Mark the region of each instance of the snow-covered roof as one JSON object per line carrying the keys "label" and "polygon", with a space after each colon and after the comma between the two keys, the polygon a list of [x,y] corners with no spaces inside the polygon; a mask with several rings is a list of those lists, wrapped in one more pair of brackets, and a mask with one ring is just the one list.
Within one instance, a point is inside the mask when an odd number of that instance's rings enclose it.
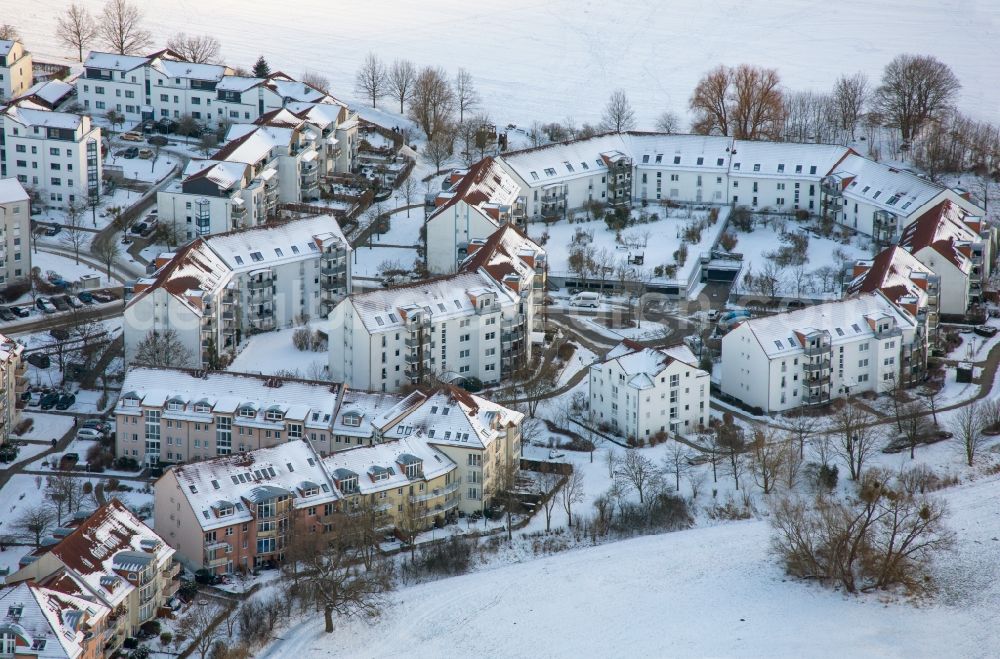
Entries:
{"label": "snow-covered roof", "polygon": [[324,128],[331,124],[335,124],[339,121],[341,114],[346,106],[339,102],[333,103],[306,103],[294,102],[286,104],[286,108],[297,116],[320,128]]}
{"label": "snow-covered roof", "polygon": [[11,119],[25,126],[33,126],[65,129],[74,131],[82,125],[85,117],[77,114],[53,111],[43,106],[26,99],[8,106],[4,114]]}
{"label": "snow-covered roof", "polygon": [[[425,479],[430,480],[457,469],[457,465],[445,455],[428,444],[425,438],[414,437],[390,438],[383,443],[336,452],[323,459],[323,467],[332,478],[347,471],[357,475],[358,491],[362,495],[405,486]],[[404,466],[415,462],[420,464],[419,476],[412,479],[408,478]]]}
{"label": "snow-covered roof", "polygon": [[652,387],[656,377],[676,361],[698,370],[698,360],[684,343],[662,348],[647,347],[626,338],[608,353],[604,360],[593,365],[593,369],[600,370],[603,365],[614,362],[625,375],[629,377],[629,384],[638,388]]}
{"label": "snow-covered roof", "polygon": [[364,438],[372,438],[376,432],[373,423],[388,410],[396,408],[403,398],[399,394],[357,391],[347,388],[342,391],[341,400],[333,421],[332,432],[337,435]]}
{"label": "snow-covered roof", "polygon": [[154,59],[150,67],[169,77],[174,78],[192,79],[203,81],[221,81],[229,69],[225,66],[214,64],[196,63],[162,57]]}
{"label": "snow-covered roof", "polygon": [[36,553],[53,555],[93,593],[112,606],[121,603],[133,587],[126,579],[119,587],[109,588],[101,579],[117,574],[116,556],[122,552],[150,555],[159,566],[165,563],[174,555],[174,549],[115,498],[99,508],[56,544],[49,547],[44,547]]}
{"label": "snow-covered roof", "polygon": [[233,75],[225,75],[216,86],[216,91],[227,91],[244,92],[264,82],[263,78],[248,77]]}
{"label": "snow-covered roof", "polygon": [[889,317],[895,319],[897,327],[916,327],[915,318],[889,301],[880,291],[864,293],[852,298],[817,305],[764,317],[747,320],[738,326],[745,326],[751,332],[770,358],[800,354],[803,348],[803,338],[818,332],[828,333],[833,345],[874,337],[872,321],[879,318]]}
{"label": "snow-covered roof", "polygon": [[892,301],[898,304],[912,304],[922,308],[927,302],[927,287],[934,272],[906,250],[895,245],[882,250],[874,259],[855,262],[854,271],[859,274],[847,285],[847,294],[868,293],[879,289]]}
{"label": "snow-covered roof", "polygon": [[910,172],[885,164],[876,162],[852,153],[845,158],[832,173],[841,181],[844,197],[873,205],[898,215],[908,216],[943,192],[945,188],[922,178]]}
{"label": "snow-covered roof", "polygon": [[475,164],[447,194],[439,198],[447,200],[437,207],[427,221],[432,221],[435,216],[441,214],[461,201],[476,209],[495,225],[499,226],[499,208],[512,206],[520,193],[520,187],[512,177],[490,156]]}
{"label": "snow-covered roof", "polygon": [[446,386],[415,404],[412,398],[404,399],[397,407],[402,417],[390,410],[382,415],[387,424],[381,427],[384,439],[404,438],[412,435],[425,438],[430,444],[461,446],[477,448],[488,447],[511,424],[519,424],[523,419],[523,414],[451,386]]}
{"label": "snow-covered roof", "polygon": [[549,183],[558,183],[607,170],[607,166],[600,156],[602,152],[626,149],[622,136],[618,134],[606,134],[584,139],[555,143],[538,147],[504,153],[500,159],[522,179],[530,185],[541,185]]}
{"label": "snow-covered roof", "polygon": [[936,205],[924,213],[904,229],[899,241],[899,245],[914,254],[928,247],[937,252],[962,272],[968,273],[971,266],[971,244],[979,241],[979,238],[965,222],[965,218],[970,217],[968,213],[953,202],[946,200]]}
{"label": "snow-covered roof", "polygon": [[240,183],[247,174],[248,164],[240,162],[210,160],[191,160],[185,168],[182,176],[185,181],[200,178],[207,178],[223,189],[230,189]]}
{"label": "snow-covered roof", "polygon": [[484,268],[495,280],[503,282],[508,276],[515,276],[524,284],[531,286],[535,275],[535,268],[544,265],[546,258],[545,251],[513,224],[505,224],[491,235],[487,240],[479,244],[474,241],[469,246],[470,253],[457,269],[461,272],[469,272]]}
{"label": "snow-covered roof", "polygon": [[332,240],[345,249],[351,249],[336,219],[332,216],[317,216],[233,231],[206,237],[204,242],[233,272],[241,272],[270,267],[291,262],[315,258],[319,248],[328,245]]}
{"label": "snow-covered roof", "polygon": [[0,56],[4,56],[8,55],[16,42],[12,40],[0,40]]}
{"label": "snow-covered roof", "polygon": [[481,270],[434,278],[399,287],[352,294],[341,304],[350,303],[366,328],[372,333],[404,328],[407,310],[423,311],[433,320],[452,318],[475,314],[476,310],[474,300],[485,294],[494,294],[501,306],[516,304],[519,299],[516,294]]}
{"label": "snow-covered roof", "polygon": [[328,98],[326,94],[303,82],[297,81],[280,74],[272,74],[264,84],[271,89],[277,94],[284,99],[300,102],[321,102],[325,99]]}
{"label": "snow-covered roof", "polygon": [[633,161],[637,167],[652,166],[658,169],[679,169],[688,170],[704,168],[706,172],[725,172],[729,167],[732,138],[721,136],[683,135],[671,135],[656,133],[629,132],[623,135],[623,141],[628,152],[632,154]]}
{"label": "snow-covered roof", "polygon": [[15,656],[25,655],[42,659],[75,659],[83,653],[83,645],[87,631],[100,627],[100,621],[110,613],[110,609],[102,604],[36,585],[30,582],[22,582],[0,590],[0,628],[0,632],[14,633],[17,647]]}
{"label": "snow-covered roof", "polygon": [[83,65],[88,68],[93,68],[120,71],[130,71],[144,65],[149,61],[149,57],[124,55],[113,53],[94,51],[90,51]]}
{"label": "snow-covered roof", "polygon": [[197,315],[203,314],[205,296],[213,295],[224,288],[232,282],[233,272],[205,243],[204,238],[199,238],[180,249],[172,258],[151,276],[137,280],[135,286],[136,295],[127,302],[127,307],[134,305],[146,296],[157,290],[163,290],[186,306]]}
{"label": "snow-covered roof", "polygon": [[36,83],[16,98],[29,98],[46,105],[51,108],[56,106],[75,91],[74,86],[62,80],[54,79]]}
{"label": "snow-covered roof", "polygon": [[733,144],[730,174],[735,175],[742,175],[754,178],[786,178],[791,176],[818,180],[829,173],[845,156],[853,153],[849,148],[837,145],[735,140]]}
{"label": "snow-covered roof", "polygon": [[255,164],[268,159],[273,148],[281,147],[286,150],[292,139],[292,130],[285,128],[267,127],[248,124],[234,124],[227,135],[227,143],[213,155],[213,159]]}
{"label": "snow-covered roof", "polygon": [[29,200],[29,197],[22,184],[15,178],[0,179],[0,204],[15,203]]}
{"label": "snow-covered roof", "polygon": [[280,412],[284,419],[302,422],[306,427],[327,428],[331,427],[341,385],[324,382],[282,378],[270,376],[216,371],[196,371],[185,369],[134,367],[127,372],[116,409],[116,414],[140,414],[142,407],[126,404],[125,398],[137,398],[142,406],[165,407],[163,418],[194,419],[212,419],[213,413],[232,414],[243,408],[254,411],[251,416],[236,414],[233,424],[265,428],[281,428],[281,422],[267,420],[267,411]]}
{"label": "snow-covered roof", "polygon": [[174,467],[170,470],[176,478],[181,491],[191,506],[203,531],[254,520],[248,503],[257,503],[264,499],[282,495],[292,497],[295,507],[312,506],[335,501],[341,497],[324,469],[319,457],[306,440],[295,440],[275,446]]}

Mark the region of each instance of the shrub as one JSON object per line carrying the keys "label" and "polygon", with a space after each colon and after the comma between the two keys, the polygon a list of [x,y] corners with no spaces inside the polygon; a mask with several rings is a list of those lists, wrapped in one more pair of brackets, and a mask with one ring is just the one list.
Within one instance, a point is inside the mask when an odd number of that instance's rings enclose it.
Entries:
{"label": "shrub", "polygon": [[141,625],[141,629],[146,635],[151,637],[160,635],[161,629],[161,625],[159,621],[155,620],[151,620],[146,622]]}
{"label": "shrub", "polygon": [[709,225],[714,225],[718,220],[719,214],[719,210],[716,206],[710,209],[707,218]]}
{"label": "shrub", "polygon": [[93,484],[89,481],[85,481],[82,487],[82,492],[87,495],[91,494],[93,491]]}
{"label": "shrub", "polygon": [[736,247],[738,240],[735,235],[727,231],[720,238],[720,244],[724,249],[728,251],[732,251]]}
{"label": "shrub", "polygon": [[568,361],[573,355],[575,353],[576,347],[573,343],[564,343],[558,348],[557,355],[558,353],[558,358],[564,362]]}
{"label": "shrub", "polygon": [[109,478],[105,485],[105,489],[109,491],[114,491],[119,489],[120,485],[120,481],[115,478]]}
{"label": "shrub", "polygon": [[298,351],[305,351],[310,349],[312,344],[312,334],[308,328],[299,328],[293,331],[292,339],[293,345]]}
{"label": "shrub", "polygon": [[0,290],[0,298],[5,302],[13,302],[31,290],[31,284],[29,279],[22,279],[14,282]]}
{"label": "shrub", "polygon": [[745,206],[738,206],[733,211],[730,218],[730,222],[737,230],[747,232],[752,231],[753,227],[753,216],[749,208]]}
{"label": "shrub", "polygon": [[12,434],[22,436],[28,433],[32,428],[34,422],[32,418],[25,418],[20,421],[14,429]]}
{"label": "shrub", "polygon": [[168,631],[164,631],[160,633],[160,640],[161,644],[165,646],[169,646],[173,639],[172,633]]}
{"label": "shrub", "polygon": [[133,650],[128,655],[129,659],[148,659],[150,653],[149,649],[145,646],[139,646]]}
{"label": "shrub", "polygon": [[177,593],[185,600],[190,600],[197,595],[198,588],[197,583],[193,581],[182,581]]}

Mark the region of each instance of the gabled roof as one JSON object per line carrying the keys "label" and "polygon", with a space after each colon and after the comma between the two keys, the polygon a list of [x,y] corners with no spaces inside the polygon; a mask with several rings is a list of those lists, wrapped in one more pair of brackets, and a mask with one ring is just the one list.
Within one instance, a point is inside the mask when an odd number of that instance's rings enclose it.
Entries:
{"label": "gabled roof", "polygon": [[[0,621],[0,631],[14,634],[18,649],[15,656],[25,655],[45,659],[75,659],[82,654],[85,635],[90,629],[97,629],[102,619],[109,615],[110,609],[102,604],[36,585],[30,582],[23,582],[0,590]],[[19,611],[19,615],[8,615],[12,611]]]}
{"label": "gabled roof", "polygon": [[184,181],[186,182],[202,178],[208,179],[224,190],[234,188],[241,181],[249,176],[249,165],[245,163],[211,159],[201,160],[196,159],[189,162],[182,175]]}
{"label": "gabled roof", "polygon": [[0,179],[0,204],[14,203],[28,201],[29,197],[21,183],[15,178]]}
{"label": "gabled roof", "polygon": [[979,241],[979,237],[965,224],[964,218],[969,214],[951,201],[945,200],[931,208],[904,229],[898,244],[913,254],[929,247],[938,253],[962,272],[968,273],[971,267],[971,260],[968,251],[968,245]]}
{"label": "gabled roof", "polygon": [[521,278],[533,278],[535,271],[535,267],[544,264],[546,257],[544,250],[517,227],[511,224],[505,224],[496,231],[458,266],[458,272],[469,272],[484,269],[495,279],[501,282],[510,274],[514,274]]}
{"label": "gabled roof", "polygon": [[818,180],[829,173],[847,156],[854,153],[851,149],[837,145],[734,140],[731,161],[731,174],[756,178],[789,177],[812,178]]}
{"label": "gabled roof", "polygon": [[243,272],[316,257],[320,247],[334,241],[350,252],[350,246],[336,219],[331,216],[324,215],[246,228],[209,236],[204,239],[205,244],[233,272]]}
{"label": "gabled roof", "polygon": [[71,113],[53,111],[26,98],[10,103],[4,112],[5,116],[25,126],[33,126],[71,130],[77,130],[84,122],[84,116]]}
{"label": "gabled roof", "polygon": [[[430,480],[457,469],[457,465],[443,453],[428,444],[426,438],[413,436],[399,438],[387,437],[385,442],[365,447],[359,447],[335,452],[323,459],[323,466],[333,479],[339,479],[338,474],[352,473],[358,476],[358,493],[367,494],[405,486],[423,479]],[[412,479],[408,478],[405,469],[406,464],[420,464],[420,474]]]}
{"label": "gabled roof", "polygon": [[219,291],[231,282],[233,273],[213,251],[206,246],[203,238],[198,238],[175,253],[172,258],[151,277],[140,279],[135,283],[137,294],[127,303],[126,308],[131,307],[155,290],[163,290],[186,306],[189,310],[197,315],[203,315],[203,306],[196,301]]}
{"label": "gabled roof", "polygon": [[[456,387],[446,385],[431,395],[399,403],[400,413],[381,429],[386,439],[407,437],[411,435],[424,438],[429,444],[464,446],[479,448],[488,447],[509,425],[520,423],[523,419],[523,414],[469,393]],[[385,417],[390,418],[391,414],[386,412]]]}
{"label": "gabled roof", "polygon": [[868,159],[851,152],[831,173],[843,181],[843,193],[845,197],[873,205],[898,215],[908,216],[943,192],[945,188],[904,170]]}
{"label": "gabled roof", "polygon": [[858,261],[855,268],[868,268],[852,280],[847,287],[847,294],[869,293],[879,290],[895,303],[899,304],[911,301],[921,307],[926,303],[927,295],[925,285],[921,286],[918,282],[934,275],[933,271],[904,249],[898,246],[889,246],[869,261]]}
{"label": "gabled roof", "polygon": [[88,54],[83,67],[128,72],[146,64],[151,59],[147,56],[139,56],[123,55],[115,53],[92,51]]}
{"label": "gabled roof", "polygon": [[161,56],[151,61],[151,68],[170,78],[177,78],[219,82],[231,70],[223,65],[188,62],[179,57],[175,58]]}
{"label": "gabled roof", "polygon": [[15,100],[27,99],[50,110],[59,105],[62,101],[70,96],[75,90],[74,86],[61,80],[54,79],[41,82],[35,84],[19,96]]}
{"label": "gabled roof", "polygon": [[629,384],[639,388],[653,386],[655,378],[672,364],[678,362],[698,370],[698,360],[689,348],[683,343],[663,348],[655,348],[644,346],[626,338],[609,352],[604,360],[594,365],[594,368],[599,370],[602,365],[614,362],[629,379]]}
{"label": "gabled roof", "polygon": [[432,221],[435,216],[454,206],[461,201],[476,209],[495,225],[499,227],[499,222],[486,212],[485,208],[490,205],[507,206],[513,205],[520,193],[520,187],[492,157],[487,157],[475,164],[454,188],[450,189],[448,200],[434,211],[427,221]]}

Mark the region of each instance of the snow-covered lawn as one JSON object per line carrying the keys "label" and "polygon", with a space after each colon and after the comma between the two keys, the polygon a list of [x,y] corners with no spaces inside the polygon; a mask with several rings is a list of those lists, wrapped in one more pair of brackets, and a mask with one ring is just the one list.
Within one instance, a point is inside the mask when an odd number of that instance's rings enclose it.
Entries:
{"label": "snow-covered lawn", "polygon": [[[234,372],[257,373],[272,375],[280,371],[296,371],[303,377],[312,379],[321,374],[329,363],[327,351],[301,351],[295,348],[292,341],[294,329],[283,329],[256,335],[249,339],[246,345],[227,370]],[[317,321],[309,326],[313,329],[320,329],[326,321]]]}
{"label": "snow-covered lawn", "polygon": [[384,265],[391,264],[392,269],[399,269],[412,272],[414,264],[418,257],[416,248],[405,248],[383,247],[378,246],[373,236],[372,247],[360,247],[353,250],[352,276],[372,278],[378,277]]}
{"label": "snow-covered lawn", "polygon": [[56,414],[49,414],[42,412],[22,412],[21,419],[31,419],[33,423],[31,429],[24,435],[16,438],[31,441],[49,441],[54,438],[60,440],[73,425],[73,418],[68,416]]}
{"label": "snow-covered lawn", "polygon": [[[160,157],[155,160],[138,158],[128,159],[111,155],[106,160],[106,165],[122,167],[124,178],[153,183],[161,180],[168,175],[175,166],[179,165],[179,157],[160,152]],[[139,144],[139,148],[152,148],[147,145]],[[114,148],[111,153],[116,153],[120,148]]]}
{"label": "snow-covered lawn", "polygon": [[[109,286],[105,269],[96,269],[83,262],[77,263],[74,258],[40,251],[32,254],[32,266],[40,268],[43,276],[49,271],[54,271],[67,281],[72,282],[78,281],[83,275],[95,275],[100,277],[101,286]],[[55,244],[60,247],[68,247],[58,241],[57,235]],[[85,250],[81,249],[81,253],[83,256]]]}
{"label": "snow-covered lawn", "polygon": [[406,210],[400,210],[390,215],[390,229],[387,233],[373,235],[373,244],[383,244],[409,246],[417,246],[420,242],[420,230],[424,223],[424,212],[421,207],[409,209],[409,218]]}

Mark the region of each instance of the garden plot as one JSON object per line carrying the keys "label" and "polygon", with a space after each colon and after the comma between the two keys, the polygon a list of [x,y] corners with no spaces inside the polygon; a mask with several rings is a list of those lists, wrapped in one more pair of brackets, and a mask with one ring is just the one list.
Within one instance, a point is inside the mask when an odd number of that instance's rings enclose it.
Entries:
{"label": "garden plot", "polygon": [[[812,225],[781,217],[773,217],[768,222],[756,222],[751,232],[741,231],[730,225],[728,233],[736,239],[732,251],[743,255],[743,269],[737,284],[740,293],[756,293],[764,295],[805,297],[825,299],[839,299],[841,294],[841,273],[846,265],[856,260],[873,258],[873,249],[869,237],[858,235],[845,238],[822,237],[811,229]],[[746,278],[749,273],[751,279],[748,283]]]}
{"label": "garden plot", "polygon": [[417,248],[386,247],[378,246],[368,247],[356,247],[352,254],[353,262],[351,266],[352,277],[358,277],[372,279],[381,278],[382,273],[388,270],[400,270],[408,272],[413,272],[415,264],[418,260]]}
{"label": "garden plot", "polygon": [[[282,373],[293,373],[298,377],[309,379],[323,379],[327,377],[328,354],[325,348],[317,350],[298,350],[293,343],[293,335],[298,329],[284,329],[252,336],[226,370],[233,372],[272,375]],[[310,330],[322,329],[327,321],[317,321],[308,326]]]}

